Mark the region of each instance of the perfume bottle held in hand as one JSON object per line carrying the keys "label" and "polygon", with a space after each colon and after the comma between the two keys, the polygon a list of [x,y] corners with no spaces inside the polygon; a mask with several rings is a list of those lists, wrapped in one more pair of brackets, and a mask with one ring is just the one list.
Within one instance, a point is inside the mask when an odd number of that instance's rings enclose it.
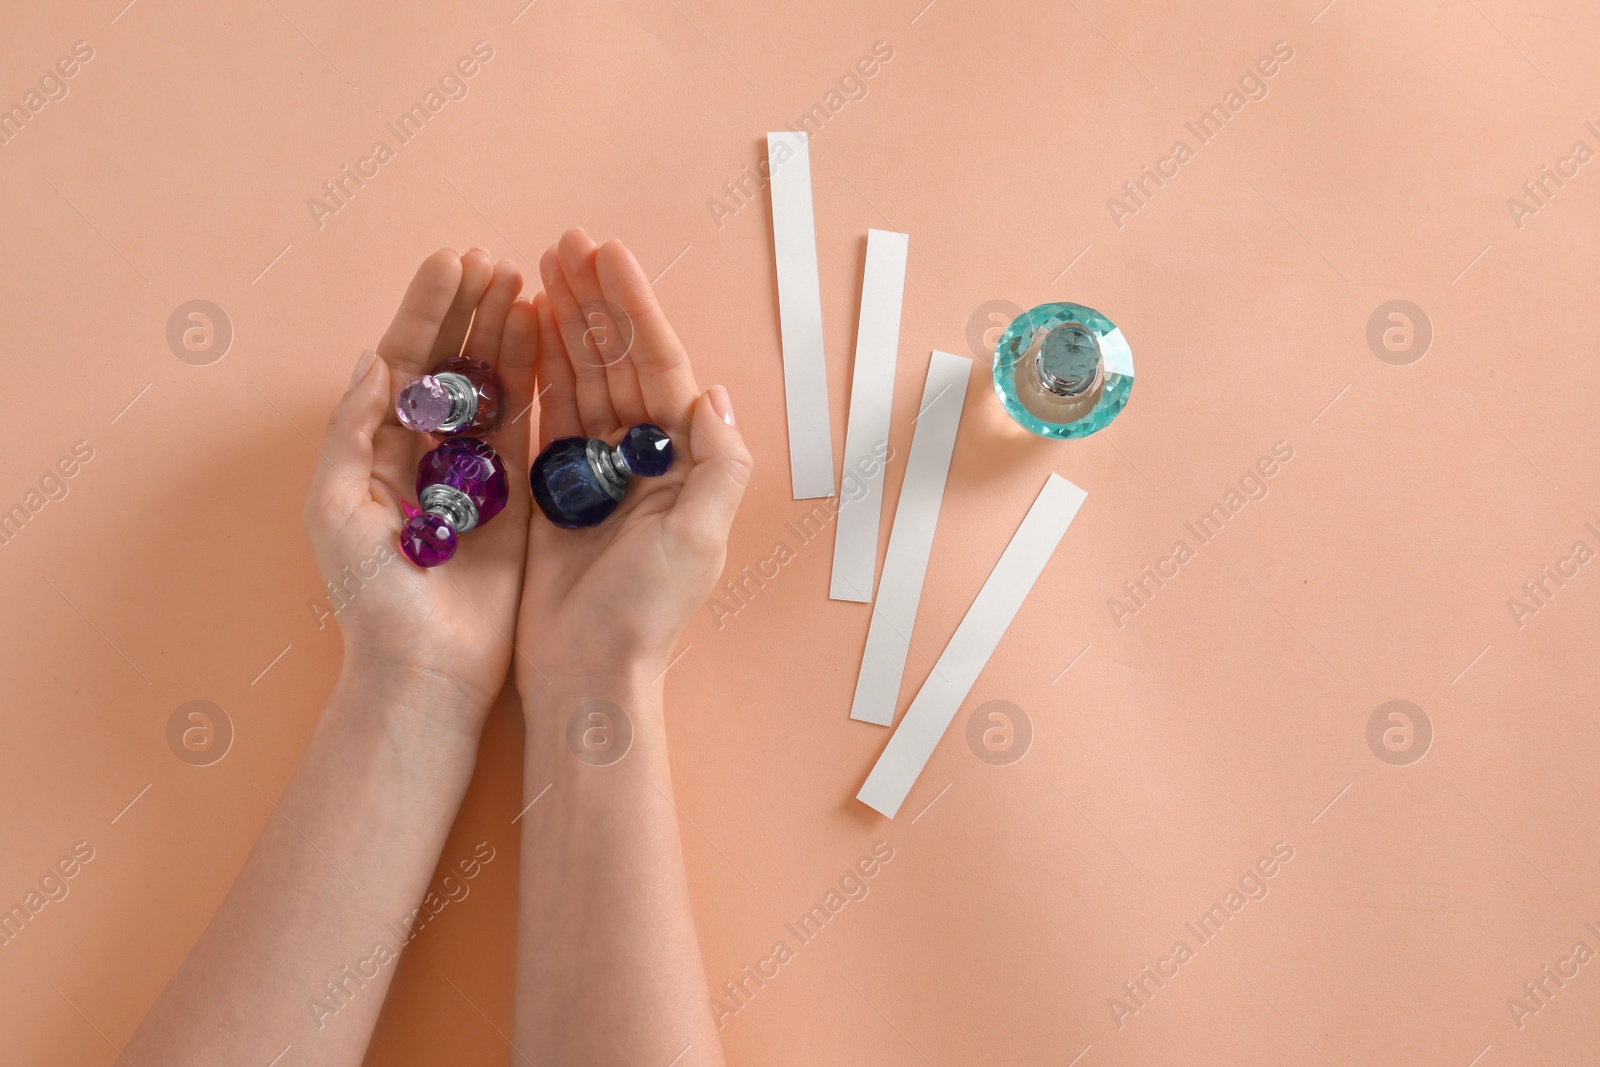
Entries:
{"label": "perfume bottle held in hand", "polygon": [[396,402],[396,413],[402,425],[413,430],[447,438],[459,436],[484,437],[498,429],[504,417],[504,389],[498,374],[487,363],[458,354],[450,357],[429,373],[413,377],[400,389]]}
{"label": "perfume bottle held in hand", "polygon": [[421,511],[405,503],[408,516],[400,531],[400,548],[409,560],[421,567],[439,566],[456,552],[458,536],[487,523],[503,509],[508,499],[508,481],[503,461],[491,446],[477,439],[461,437],[447,440],[425,455],[419,465],[416,484]]}
{"label": "perfume bottle held in hand", "polygon": [[555,440],[539,453],[530,470],[530,483],[534,500],[551,523],[564,528],[583,528],[600,524],[620,504],[631,476],[659,477],[667,472],[673,460],[673,447],[669,435],[657,425],[645,423],[631,427],[615,447],[595,438],[570,437]]}

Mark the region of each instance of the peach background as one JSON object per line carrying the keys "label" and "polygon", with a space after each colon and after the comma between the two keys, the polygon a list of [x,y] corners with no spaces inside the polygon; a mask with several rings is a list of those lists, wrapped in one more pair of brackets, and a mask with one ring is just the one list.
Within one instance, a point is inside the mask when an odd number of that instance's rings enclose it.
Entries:
{"label": "peach background", "polygon": [[[980,366],[973,377],[901,702],[903,711],[1050,469],[1088,489],[1087,503],[896,821],[851,800],[888,733],[845,717],[870,611],[827,599],[831,531],[720,629],[704,614],[667,681],[683,829],[710,981],[734,979],[879,839],[896,859],[722,1031],[732,1064],[1575,1064],[1600,1045],[1600,965],[1588,966],[1519,1030],[1505,1002],[1600,922],[1594,564],[1518,629],[1505,602],[1600,520],[1594,420],[1598,177],[1592,163],[1519,229],[1504,203],[1600,119],[1599,11],[1576,0],[1286,3],[878,3],[734,4],[715,0],[365,5],[106,1],[10,7],[0,97],[8,106],[80,38],[96,56],[0,155],[10,434],[0,493],[9,508],[79,439],[96,455],[0,554],[6,742],[0,749],[0,905],[9,908],[79,839],[97,856],[0,956],[0,1039],[7,1063],[108,1063],[218,905],[310,733],[341,655],[308,606],[319,592],[297,518],[325,414],[427,251],[481,244],[526,266],[569,223],[630,241],[658,287],[706,382],[727,383],[760,465],[730,547],[729,572],[762,558],[807,505],[789,499],[769,211],[764,197],[717,227],[706,201],[882,39],[895,56],[812,142],[835,452],[841,448],[866,228],[912,234],[893,436],[903,457],[930,348],[967,352],[968,317],[986,301],[1078,300],[1111,314],[1132,341],[1141,373],[1127,413],[1087,442],[1047,443],[1009,428]],[[503,854],[408,952],[371,1050],[371,1064],[504,1063],[510,1013],[521,724],[505,703],[488,726],[477,778],[443,861],[488,838]],[[304,203],[480,39],[495,58],[344,210],[317,229]],[[1280,39],[1295,51],[1270,88],[1120,229],[1105,204]],[[1116,627],[1105,604],[1280,439],[1295,458],[1146,608]],[[1294,861],[1121,1030],[1107,1004],[1280,839]],[[194,769],[166,749],[167,716],[195,697],[218,702],[238,731],[226,759]],[[164,341],[168,314],[195,297],[221,304],[236,330],[230,352],[209,367],[179,362]],[[1396,697],[1417,702],[1434,724],[1432,751],[1409,767],[1381,763],[1365,742],[1372,710]],[[963,741],[970,708],[1013,700],[1032,720],[1032,751],[1010,767],[980,762]],[[1368,315],[1394,297],[1422,305],[1436,336],[1419,363],[1389,366],[1365,342]]]}

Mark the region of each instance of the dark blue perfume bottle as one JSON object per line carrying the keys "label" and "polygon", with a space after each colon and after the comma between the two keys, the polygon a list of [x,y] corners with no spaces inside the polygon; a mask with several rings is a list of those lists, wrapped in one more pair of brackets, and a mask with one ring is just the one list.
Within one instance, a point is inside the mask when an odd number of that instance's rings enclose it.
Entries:
{"label": "dark blue perfume bottle", "polygon": [[572,437],[557,439],[540,452],[530,470],[531,493],[543,513],[555,525],[566,528],[582,528],[598,525],[613,511],[624,496],[630,476],[658,477],[666,473],[673,460],[672,442],[666,432],[654,424],[640,424],[630,428],[615,447],[595,438]]}

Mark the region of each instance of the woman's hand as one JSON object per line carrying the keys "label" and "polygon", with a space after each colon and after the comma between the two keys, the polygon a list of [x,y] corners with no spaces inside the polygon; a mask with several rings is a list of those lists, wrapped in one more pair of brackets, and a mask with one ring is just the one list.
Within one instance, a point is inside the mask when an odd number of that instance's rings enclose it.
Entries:
{"label": "woman's hand", "polygon": [[[436,707],[413,709],[423,714],[465,715],[467,726],[476,729],[505,682],[522,578],[530,506],[526,484],[530,427],[523,419],[531,401],[539,317],[534,302],[517,300],[523,278],[509,261],[492,267],[488,253],[478,248],[461,255],[444,248],[423,261],[382,341],[357,362],[349,388],[329,419],[318,469],[302,515],[317,565],[330,593],[345,642],[345,676],[361,683],[419,683],[424,691],[445,697]],[[395,397],[406,380],[458,352],[496,366],[507,390],[507,423],[491,442],[504,458],[511,486],[509,503],[494,521],[462,538],[456,555],[444,566],[426,570],[413,565],[397,549],[403,499],[414,502],[417,462],[438,440],[400,426],[395,413]]]}
{"label": "woman's hand", "polygon": [[600,247],[582,230],[572,230],[540,262],[546,300],[539,307],[540,444],[580,434],[614,443],[633,424],[653,421],[673,437],[674,463],[660,478],[633,478],[619,507],[597,527],[575,530],[554,527],[540,512],[532,515],[518,628],[517,682],[527,716],[515,1042],[532,1063],[723,1065],[695,930],[673,796],[660,679],[687,619],[699,608],[724,568],[728,532],[752,467],[723,388],[700,394],[685,354],[632,254],[615,240]]}
{"label": "woman's hand", "polygon": [[736,428],[728,395],[720,385],[701,395],[684,350],[657,303],[649,282],[631,252],[615,239],[599,247],[582,229],[573,229],[542,257],[540,269],[547,299],[538,306],[539,444],[570,436],[598,437],[614,444],[631,425],[652,421],[671,434],[676,458],[662,478],[633,478],[621,505],[600,526],[579,530],[557,528],[536,511],[532,516],[518,633],[517,681],[525,703],[554,683],[624,675],[649,682],[668,664],[676,639],[723,569],[728,533],[751,470],[751,458]]}

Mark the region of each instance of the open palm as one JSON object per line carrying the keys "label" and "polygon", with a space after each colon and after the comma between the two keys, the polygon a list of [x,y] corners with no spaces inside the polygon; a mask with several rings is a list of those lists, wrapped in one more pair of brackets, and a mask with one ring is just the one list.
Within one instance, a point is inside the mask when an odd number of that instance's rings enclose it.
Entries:
{"label": "open palm", "polygon": [[[524,560],[530,502],[525,488],[530,438],[525,413],[532,399],[539,316],[534,302],[517,299],[523,279],[511,263],[491,264],[488,253],[477,248],[462,256],[445,248],[422,262],[372,360],[363,360],[348,391],[329,420],[319,468],[304,510],[304,521],[321,575],[334,586],[348,658],[394,672],[422,671],[460,687],[474,706],[485,710],[502,688],[507,672]],[[403,500],[414,501],[417,462],[438,440],[401,427],[395,413],[395,396],[406,380],[458,352],[495,366],[506,387],[507,424],[492,441],[504,460],[512,489],[504,514],[462,538],[457,552],[446,566],[423,570],[406,560],[396,548]]]}
{"label": "open palm", "polygon": [[700,394],[684,349],[668,323],[638,262],[620,241],[598,246],[585,232],[574,229],[545,254],[539,266],[547,298],[538,305],[539,445],[570,436],[598,437],[614,444],[628,427],[645,421],[659,425],[673,438],[673,467],[660,478],[633,478],[619,508],[599,526],[581,530],[557,528],[535,511],[530,524],[525,582],[518,624],[517,680],[525,698],[564,675],[599,673],[623,664],[640,669],[664,669],[681,628],[706,597],[723,567],[728,530],[749,476],[751,458],[734,426],[725,390]]}

